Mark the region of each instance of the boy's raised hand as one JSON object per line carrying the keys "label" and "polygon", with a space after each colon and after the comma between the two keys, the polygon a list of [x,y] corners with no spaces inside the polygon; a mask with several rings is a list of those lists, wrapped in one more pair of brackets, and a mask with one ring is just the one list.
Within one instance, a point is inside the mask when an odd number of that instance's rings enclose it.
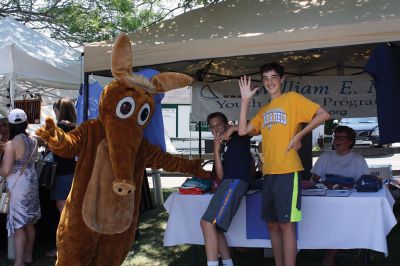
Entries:
{"label": "boy's raised hand", "polygon": [[251,87],[251,77],[248,77],[247,79],[246,75],[245,75],[241,77],[239,81],[239,84],[241,95],[242,100],[248,100],[252,98],[256,92],[258,88],[256,88],[252,90]]}

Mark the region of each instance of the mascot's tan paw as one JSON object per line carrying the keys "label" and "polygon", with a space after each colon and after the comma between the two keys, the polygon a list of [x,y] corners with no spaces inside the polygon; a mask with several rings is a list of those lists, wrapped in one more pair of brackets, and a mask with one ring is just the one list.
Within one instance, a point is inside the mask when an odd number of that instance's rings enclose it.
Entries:
{"label": "mascot's tan paw", "polygon": [[42,140],[46,142],[50,142],[54,139],[55,135],[56,126],[53,119],[51,117],[47,117],[45,121],[45,125],[40,128],[35,132],[37,136],[41,138]]}

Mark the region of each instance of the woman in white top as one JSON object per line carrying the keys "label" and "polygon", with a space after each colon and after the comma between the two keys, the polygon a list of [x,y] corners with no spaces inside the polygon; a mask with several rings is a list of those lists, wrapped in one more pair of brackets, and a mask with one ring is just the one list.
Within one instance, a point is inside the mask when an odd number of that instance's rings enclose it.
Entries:
{"label": "woman in white top", "polygon": [[[369,169],[366,161],[363,156],[351,150],[355,143],[356,132],[352,128],[345,126],[339,126],[335,128],[333,144],[336,150],[324,152],[318,159],[311,171],[313,180],[317,181],[321,180],[324,181],[327,174],[333,174],[339,176],[350,177],[356,180],[365,174],[369,174]],[[334,261],[337,251],[336,249],[332,249],[327,252],[321,264],[323,266],[331,266],[335,265],[335,261]],[[341,185],[336,184],[332,188],[340,188]]]}
{"label": "woman in white top", "polygon": [[15,251],[15,259],[14,266],[22,266],[28,263],[32,263],[32,254],[35,237],[35,230],[34,225],[40,217],[40,211],[38,181],[35,169],[35,159],[37,151],[37,147],[36,140],[26,134],[27,122],[27,117],[24,111],[20,109],[13,109],[8,116],[10,135],[10,140],[5,144],[4,155],[0,168],[0,175],[6,177],[7,190],[11,192],[10,205],[9,212],[7,216],[7,225],[8,235],[14,235]]}
{"label": "woman in white top", "polygon": [[326,175],[330,174],[338,176],[349,177],[353,178],[355,181],[365,174],[370,174],[366,160],[363,156],[351,150],[355,143],[356,132],[352,128],[345,126],[338,126],[335,130],[333,143],[335,150],[322,153],[311,170],[313,181],[325,181]]}

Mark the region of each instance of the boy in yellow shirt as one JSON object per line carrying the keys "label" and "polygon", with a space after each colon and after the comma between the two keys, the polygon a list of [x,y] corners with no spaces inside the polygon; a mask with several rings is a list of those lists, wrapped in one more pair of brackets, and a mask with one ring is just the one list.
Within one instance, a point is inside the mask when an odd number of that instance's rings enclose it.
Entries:
{"label": "boy in yellow shirt", "polygon": [[[276,63],[270,63],[261,67],[262,83],[270,94],[272,101],[262,107],[256,115],[247,124],[247,111],[251,97],[256,93],[257,89],[251,90],[251,78],[245,76],[240,78],[239,85],[241,92],[241,105],[238,135],[256,135],[262,133],[262,146],[264,163],[263,168],[264,179],[262,193],[262,218],[266,221],[271,236],[271,240],[276,266],[295,266],[296,262],[297,244],[294,222],[301,221],[301,195],[299,183],[301,179],[298,172],[304,170],[297,151],[301,148],[301,139],[330,117],[327,111],[314,102],[295,92],[281,93],[281,86],[284,79],[284,67]],[[301,123],[308,123],[303,129]]]}

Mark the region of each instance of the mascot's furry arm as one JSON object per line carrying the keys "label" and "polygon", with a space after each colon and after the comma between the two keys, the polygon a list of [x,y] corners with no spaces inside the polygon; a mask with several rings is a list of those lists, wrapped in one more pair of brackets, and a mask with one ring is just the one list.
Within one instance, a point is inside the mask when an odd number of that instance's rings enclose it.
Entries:
{"label": "mascot's furry arm", "polygon": [[162,168],[167,171],[172,172],[179,172],[192,174],[198,177],[206,178],[210,178],[211,172],[205,170],[200,166],[203,160],[199,159],[194,160],[190,160],[183,158],[178,157],[162,151],[159,147],[150,144],[145,140],[141,140],[149,146],[146,148],[148,156],[146,163],[146,167],[153,168],[158,168],[156,169]]}
{"label": "mascot's furry arm", "polygon": [[65,158],[72,158],[79,155],[80,150],[82,146],[82,140],[86,130],[85,123],[71,131],[66,134],[60,127],[56,126],[53,119],[48,116],[45,121],[45,127],[40,128],[36,131],[36,135],[46,142],[50,150],[56,154]]}

